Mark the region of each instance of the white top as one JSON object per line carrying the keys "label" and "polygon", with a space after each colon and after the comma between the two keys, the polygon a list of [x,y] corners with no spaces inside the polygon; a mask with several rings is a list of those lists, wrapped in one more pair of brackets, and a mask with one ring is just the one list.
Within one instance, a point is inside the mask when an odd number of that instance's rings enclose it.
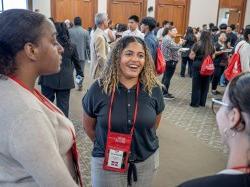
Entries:
{"label": "white top", "polygon": [[244,174],[244,172],[238,170],[232,169],[227,169],[223,170],[217,173],[218,174],[229,174],[233,175]]}
{"label": "white top", "polygon": [[159,29],[157,33],[157,39],[161,41],[163,37],[162,34],[164,30],[164,27],[163,27]]}
{"label": "white top", "polygon": [[10,78],[6,80],[0,79],[0,153],[0,186],[15,187],[35,187],[39,186],[70,187],[76,187],[77,185],[73,179],[76,175],[74,170],[71,149],[73,142],[72,132],[69,128],[75,133],[73,125],[64,115],[54,112],[49,109],[30,92],[11,79]]}
{"label": "white top", "polygon": [[241,41],[237,44],[235,48],[235,51],[236,53],[241,45],[241,47],[239,51],[241,64],[242,72],[249,72],[250,70],[250,44],[248,43],[244,40],[242,41]]}
{"label": "white top", "polygon": [[137,29],[133,31],[129,30],[128,30],[124,32],[123,31],[122,37],[127,36],[132,36],[141,37],[139,38],[144,39],[144,34],[139,30]]}

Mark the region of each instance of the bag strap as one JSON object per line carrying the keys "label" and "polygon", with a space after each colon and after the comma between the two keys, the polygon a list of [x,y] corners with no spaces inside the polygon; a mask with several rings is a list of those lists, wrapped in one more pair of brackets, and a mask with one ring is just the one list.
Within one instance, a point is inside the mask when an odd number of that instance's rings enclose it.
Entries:
{"label": "bag strap", "polygon": [[243,43],[239,46],[239,47],[237,51],[238,54],[239,52],[239,51],[241,48],[246,42],[245,42]]}

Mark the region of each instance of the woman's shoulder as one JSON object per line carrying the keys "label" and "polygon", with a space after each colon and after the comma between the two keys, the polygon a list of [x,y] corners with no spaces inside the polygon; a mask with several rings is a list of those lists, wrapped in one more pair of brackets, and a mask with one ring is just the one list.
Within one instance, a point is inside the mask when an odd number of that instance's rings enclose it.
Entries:
{"label": "woman's shoulder", "polygon": [[240,186],[243,187],[247,187],[249,184],[244,183],[244,178],[250,178],[250,175],[248,174],[240,174],[236,175],[224,174],[218,174],[216,175],[208,176],[195,179],[185,182],[179,185],[178,187],[201,187],[199,186],[206,187],[212,187],[210,186],[217,187],[236,187]]}

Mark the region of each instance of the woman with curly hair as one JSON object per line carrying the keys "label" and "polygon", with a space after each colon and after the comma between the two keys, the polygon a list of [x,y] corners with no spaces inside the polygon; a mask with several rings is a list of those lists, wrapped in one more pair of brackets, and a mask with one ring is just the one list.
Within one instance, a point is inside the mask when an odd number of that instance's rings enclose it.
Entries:
{"label": "woman with curly hair", "polygon": [[[144,41],[138,37],[128,36],[118,41],[110,55],[109,62],[102,75],[90,88],[84,97],[82,103],[84,112],[83,117],[83,125],[87,134],[94,144],[92,153],[91,170],[92,182],[94,187],[108,187],[147,186],[152,186],[152,180],[159,164],[159,142],[156,133],[161,117],[161,114],[164,109],[164,103],[161,88],[161,84],[155,75],[152,60]],[[134,180],[132,181],[132,175]]]}

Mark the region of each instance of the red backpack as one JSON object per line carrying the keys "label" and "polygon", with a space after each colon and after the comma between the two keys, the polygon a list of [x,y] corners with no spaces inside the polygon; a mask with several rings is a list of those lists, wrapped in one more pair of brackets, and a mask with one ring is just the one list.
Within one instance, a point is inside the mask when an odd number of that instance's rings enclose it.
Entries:
{"label": "red backpack", "polygon": [[229,61],[229,62],[228,66],[224,72],[225,78],[229,81],[231,80],[242,72],[241,66],[240,57],[239,51],[242,46],[244,43],[238,48],[238,49],[236,53],[233,54]]}
{"label": "red backpack", "polygon": [[213,61],[210,55],[209,55],[203,60],[202,65],[200,71],[200,75],[203,76],[210,76],[214,73],[214,69],[215,69]]}
{"label": "red backpack", "polygon": [[166,67],[166,63],[162,52],[160,48],[160,47],[157,48],[156,61],[156,73],[159,75],[165,72]]}

